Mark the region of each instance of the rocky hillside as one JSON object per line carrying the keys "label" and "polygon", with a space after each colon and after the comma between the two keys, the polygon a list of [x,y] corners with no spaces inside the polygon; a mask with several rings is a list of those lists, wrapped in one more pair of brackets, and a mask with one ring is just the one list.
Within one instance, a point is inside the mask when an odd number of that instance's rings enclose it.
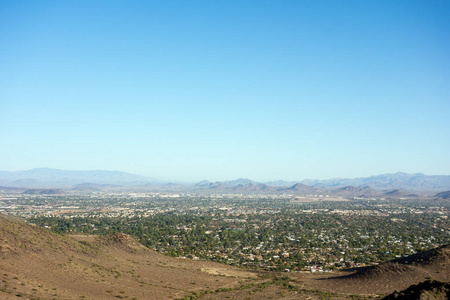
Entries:
{"label": "rocky hillside", "polygon": [[166,257],[142,246],[129,236],[122,234],[104,237],[81,235],[73,235],[63,236],[54,234],[47,230],[26,224],[16,219],[3,216],[0,219],[0,279],[0,299],[75,299],[177,299],[205,290],[215,292],[225,288],[230,289],[238,288],[247,281],[253,281],[256,275],[244,270],[208,262]]}
{"label": "rocky hillside", "polygon": [[[355,293],[388,294],[393,292],[406,289],[410,286],[422,282],[431,278],[444,282],[450,282],[450,245],[446,245],[441,247],[384,263],[370,267],[360,268],[348,275],[331,278],[327,280],[327,284],[333,291],[338,292],[351,291]],[[317,284],[318,288],[323,285]]]}
{"label": "rocky hillside", "polygon": [[425,299],[434,300],[443,300],[450,299],[450,284],[442,282],[432,280],[428,280],[411,286],[405,290],[399,292],[395,292],[382,299],[387,300],[427,300]]}

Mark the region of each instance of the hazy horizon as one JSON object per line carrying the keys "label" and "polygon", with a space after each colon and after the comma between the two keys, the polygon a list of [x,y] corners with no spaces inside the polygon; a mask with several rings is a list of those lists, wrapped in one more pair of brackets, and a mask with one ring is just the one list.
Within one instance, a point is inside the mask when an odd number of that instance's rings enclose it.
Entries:
{"label": "hazy horizon", "polygon": [[5,1],[0,4],[0,123],[0,170],[25,170],[40,166],[59,169],[116,170],[164,180],[197,181],[205,179],[218,181],[248,178],[256,181],[345,178],[356,178],[401,171],[406,173],[449,174],[450,83],[450,42],[448,38],[450,2],[335,1],[255,1],[137,2],[106,1],[48,2]]}
{"label": "hazy horizon", "polygon": [[408,173],[400,171],[389,173],[369,174],[371,175],[356,177],[345,177],[315,178],[311,177],[297,178],[292,179],[288,178],[271,178],[267,179],[261,178],[254,178],[244,177],[240,176],[231,178],[222,178],[218,179],[212,178],[188,179],[161,178],[157,176],[146,176],[146,175],[118,170],[109,170],[87,169],[61,169],[45,167],[38,167],[25,170],[0,170],[0,172],[18,172],[36,170],[52,170],[65,171],[72,172],[70,171],[87,172],[101,171],[112,172],[118,172],[141,176],[145,177],[149,179],[164,182],[172,182],[187,183],[191,184],[200,182],[205,180],[211,182],[233,181],[240,179],[249,180],[262,183],[281,181],[292,182],[300,182],[304,180],[322,180],[345,179],[349,179],[366,178],[376,176],[400,174],[407,174],[412,175],[421,174],[427,176],[450,176],[449,174],[426,174],[422,172],[412,173]]}

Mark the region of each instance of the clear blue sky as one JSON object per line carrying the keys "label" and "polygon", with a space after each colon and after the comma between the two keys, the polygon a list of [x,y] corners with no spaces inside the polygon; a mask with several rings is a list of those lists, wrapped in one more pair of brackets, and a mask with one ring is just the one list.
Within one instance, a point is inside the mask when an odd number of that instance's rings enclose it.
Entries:
{"label": "clear blue sky", "polygon": [[164,179],[196,181],[201,179],[222,180],[246,177],[258,180],[355,177],[402,171],[411,173],[450,174],[450,1],[140,1],[0,1],[0,170],[21,170],[39,167],[85,170],[94,169],[119,170]]}

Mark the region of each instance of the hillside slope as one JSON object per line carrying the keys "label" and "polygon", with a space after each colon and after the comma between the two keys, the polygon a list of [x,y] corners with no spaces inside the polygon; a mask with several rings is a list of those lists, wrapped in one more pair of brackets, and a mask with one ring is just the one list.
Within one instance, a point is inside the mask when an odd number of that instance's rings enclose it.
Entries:
{"label": "hillside slope", "polygon": [[432,280],[428,280],[415,285],[413,285],[406,289],[400,292],[395,292],[382,299],[384,300],[428,300],[441,300],[450,299],[450,284],[442,282]]}
{"label": "hillside slope", "polygon": [[410,286],[424,281],[431,278],[444,282],[450,282],[450,245],[446,245],[438,248],[412,255],[407,257],[394,260],[374,266],[356,269],[356,271],[348,275],[342,276],[337,276],[323,280],[318,280],[311,284],[315,287],[336,292],[343,292],[377,294],[385,294],[406,289]]}
{"label": "hillside slope", "polygon": [[15,219],[2,216],[0,220],[0,266],[1,272],[0,299],[17,299],[18,296],[27,299],[37,298],[46,299],[82,299],[115,299],[119,298],[140,299],[157,299],[180,298],[193,292],[205,289],[213,290],[238,287],[247,280],[252,280],[256,275],[246,271],[209,262],[170,258],[157,253],[142,246],[129,236],[122,234],[106,237],[79,235],[62,236],[54,234],[45,229],[29,225]]}

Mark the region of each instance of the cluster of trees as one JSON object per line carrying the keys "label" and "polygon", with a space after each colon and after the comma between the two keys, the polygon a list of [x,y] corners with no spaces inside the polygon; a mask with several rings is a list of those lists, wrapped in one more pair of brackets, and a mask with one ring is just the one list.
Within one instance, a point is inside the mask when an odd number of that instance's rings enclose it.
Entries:
{"label": "cluster of trees", "polygon": [[202,212],[175,212],[163,213],[147,216],[137,213],[133,216],[116,218],[95,216],[79,217],[49,217],[39,216],[29,220],[34,223],[48,228],[57,233],[78,232],[107,235],[121,232],[135,237],[144,245],[172,256],[194,256],[234,264],[262,265],[266,267],[273,266],[277,269],[292,268],[301,268],[307,265],[348,266],[352,263],[373,263],[419,251],[450,242],[450,237],[443,228],[448,228],[449,224],[444,218],[437,221],[436,215],[430,213],[416,214],[405,213],[387,216],[345,215],[324,212],[320,213],[307,213],[288,207],[278,207],[279,213],[261,214],[232,214],[225,212],[202,210]]}

